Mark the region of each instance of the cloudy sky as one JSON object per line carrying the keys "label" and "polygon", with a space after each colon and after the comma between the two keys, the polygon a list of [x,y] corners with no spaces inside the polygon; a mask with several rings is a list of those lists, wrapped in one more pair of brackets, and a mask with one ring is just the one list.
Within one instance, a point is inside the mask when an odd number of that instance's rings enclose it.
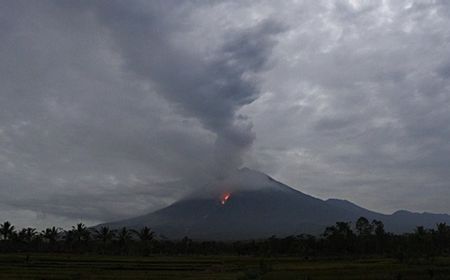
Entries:
{"label": "cloudy sky", "polygon": [[21,226],[69,225],[81,221],[90,224],[143,214],[164,206],[234,169],[245,166],[261,171],[301,191],[322,198],[344,198],[371,209],[387,213],[400,209],[450,213],[450,4],[446,1],[293,1],[33,1],[1,0],[0,5],[0,218]]}

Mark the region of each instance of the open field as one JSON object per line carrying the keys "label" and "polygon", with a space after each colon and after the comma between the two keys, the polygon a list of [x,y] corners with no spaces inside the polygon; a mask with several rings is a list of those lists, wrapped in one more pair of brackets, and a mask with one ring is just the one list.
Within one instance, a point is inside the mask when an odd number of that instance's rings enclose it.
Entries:
{"label": "open field", "polygon": [[405,264],[389,259],[343,260],[324,260],[308,261],[292,258],[285,258],[223,257],[219,256],[209,257],[189,257],[185,256],[175,257],[121,257],[47,254],[33,254],[28,257],[24,254],[2,254],[0,258],[0,279],[7,279],[450,279],[450,258],[442,258],[434,260],[432,264],[421,261]]}

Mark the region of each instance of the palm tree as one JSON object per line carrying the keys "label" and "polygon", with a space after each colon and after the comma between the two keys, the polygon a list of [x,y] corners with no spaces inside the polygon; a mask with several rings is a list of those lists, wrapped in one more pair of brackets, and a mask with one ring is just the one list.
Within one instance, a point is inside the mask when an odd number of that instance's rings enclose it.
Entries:
{"label": "palm tree", "polygon": [[71,249],[75,249],[79,250],[83,247],[87,246],[90,238],[90,232],[88,228],[82,223],[78,223],[76,226],[72,226],[72,230],[66,231],[65,236],[65,242],[69,245]]}
{"label": "palm tree", "polygon": [[146,226],[139,231],[133,230],[133,231],[138,237],[140,241],[145,242],[150,242],[152,239],[153,241],[154,233],[149,227]]}
{"label": "palm tree", "polygon": [[12,226],[10,222],[7,221],[0,225],[0,235],[1,235],[3,240],[7,240],[11,238],[14,233],[14,226]]}
{"label": "palm tree", "polygon": [[90,238],[90,233],[86,226],[82,223],[78,223],[76,226],[72,226],[72,233],[73,231],[75,241],[82,242],[87,242]]}
{"label": "palm tree", "polygon": [[104,245],[113,239],[115,234],[110,228],[106,226],[103,226],[98,229],[95,229],[94,231],[95,235],[94,237],[98,240],[100,240],[103,244]]}
{"label": "palm tree", "polygon": [[23,241],[27,243],[31,243],[37,236],[37,232],[35,228],[27,227],[29,228],[24,228],[18,233],[19,240]]}
{"label": "palm tree", "polygon": [[56,248],[56,244],[59,236],[60,236],[60,232],[63,230],[61,228],[57,228],[54,226],[50,228],[47,228],[41,232],[41,238],[45,241],[49,243],[50,250],[54,250]]}
{"label": "palm tree", "polygon": [[143,251],[144,255],[148,255],[150,253],[151,241],[152,241],[154,237],[154,232],[148,227],[146,226],[139,231],[133,230],[133,232],[137,235],[143,246]]}
{"label": "palm tree", "polygon": [[95,229],[94,232],[94,238],[97,240],[101,241],[101,253],[104,253],[108,243],[115,237],[115,232],[108,227],[107,226],[103,226],[98,229]]}
{"label": "palm tree", "polygon": [[127,252],[127,247],[128,243],[132,240],[132,236],[130,231],[125,227],[122,227],[119,231],[117,237],[119,242],[119,246],[121,247],[122,254],[123,253]]}
{"label": "palm tree", "polygon": [[132,238],[131,232],[125,227],[122,227],[118,233],[118,239],[120,243],[125,243],[129,242]]}
{"label": "palm tree", "polygon": [[53,226],[54,227],[48,228],[47,228],[41,232],[41,236],[50,243],[52,244],[56,243],[57,240],[60,232],[60,228],[57,228]]}

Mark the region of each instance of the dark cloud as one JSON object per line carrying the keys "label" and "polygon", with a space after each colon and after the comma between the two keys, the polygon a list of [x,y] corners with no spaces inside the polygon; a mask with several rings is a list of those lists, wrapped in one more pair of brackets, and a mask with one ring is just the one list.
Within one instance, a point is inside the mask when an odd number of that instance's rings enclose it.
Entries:
{"label": "dark cloud", "polygon": [[267,173],[306,192],[323,198],[336,197],[349,199],[373,209],[388,212],[401,208],[419,211],[449,212],[449,157],[450,87],[448,78],[449,6],[446,1],[312,1],[308,2],[238,1],[77,1],[1,1],[0,13],[0,216],[25,225],[69,224],[81,218],[90,223],[141,214],[163,206],[236,167],[246,165]]}
{"label": "dark cloud", "polygon": [[437,68],[436,71],[443,79],[447,79],[450,78],[450,62],[445,62],[447,63],[444,63]]}
{"label": "dark cloud", "polygon": [[[364,2],[349,1],[338,5],[322,3],[313,8],[315,13],[306,20],[286,17],[291,26],[299,26],[291,34],[291,40],[281,41],[278,49],[280,56],[295,57],[295,61],[277,66],[270,73],[264,87],[269,93],[252,104],[248,111],[253,120],[257,140],[254,152],[260,154],[254,158],[264,158],[265,162],[256,165],[310,193],[323,197],[340,197],[350,199],[373,209],[388,212],[401,208],[423,211],[448,212],[445,199],[438,199],[449,195],[448,175],[444,168],[449,164],[447,139],[449,135],[446,124],[449,120],[449,84],[442,61],[447,61],[448,30],[442,27],[449,23],[449,16],[442,11],[448,10],[448,5],[442,2],[415,3],[415,1],[401,2],[389,1],[381,3],[376,1]],[[299,42],[310,41],[302,48]],[[284,110],[280,113],[281,107],[289,111],[289,118]],[[283,86],[277,82],[282,79]]]}

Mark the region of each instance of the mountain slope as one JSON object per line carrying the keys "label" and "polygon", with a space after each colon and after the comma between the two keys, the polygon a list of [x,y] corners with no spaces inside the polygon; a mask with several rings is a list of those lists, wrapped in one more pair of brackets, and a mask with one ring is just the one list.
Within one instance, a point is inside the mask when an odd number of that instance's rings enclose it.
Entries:
{"label": "mountain slope", "polygon": [[[363,215],[370,220],[374,219],[381,220],[385,223],[386,229],[397,232],[410,231],[417,225],[431,226],[438,222],[445,222],[450,223],[450,215],[420,214],[403,211],[388,215],[377,213],[363,208],[344,200],[331,199],[326,201],[305,194],[281,183],[262,173],[243,168],[226,180],[218,187],[222,192],[199,198],[194,196],[177,202],[167,207],[152,213],[134,218],[106,224],[114,228],[125,226],[132,228],[138,228],[146,225],[153,228],[157,232],[171,238],[180,238],[187,236],[196,239],[225,239],[229,240],[267,237],[273,235],[283,236],[304,233],[317,234],[322,233],[325,227],[339,221],[354,221]],[[229,194],[227,201],[223,194]]]}

